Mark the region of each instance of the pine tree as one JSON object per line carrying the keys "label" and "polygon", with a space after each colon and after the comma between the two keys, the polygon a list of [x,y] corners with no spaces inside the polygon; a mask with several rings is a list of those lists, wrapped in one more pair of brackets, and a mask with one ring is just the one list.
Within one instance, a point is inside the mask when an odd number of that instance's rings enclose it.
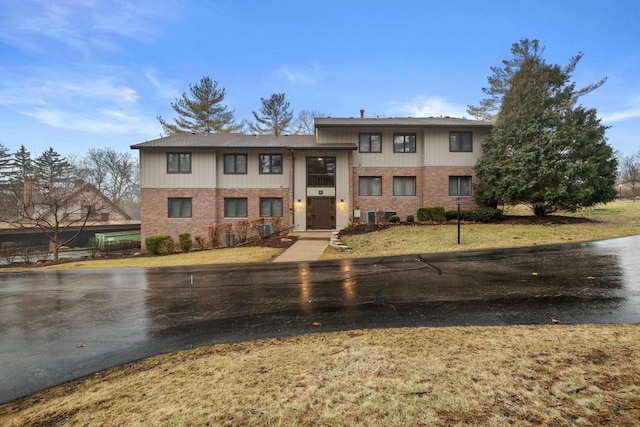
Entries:
{"label": "pine tree", "polygon": [[606,127],[601,124],[595,110],[575,105],[582,91],[576,89],[570,78],[577,62],[575,57],[565,69],[557,65],[550,65],[537,55],[532,55],[520,61],[519,68],[506,81],[507,90],[504,94],[494,128],[482,143],[483,153],[475,168],[478,177],[482,183],[476,189],[476,200],[480,203],[528,204],[540,216],[559,210],[574,211],[578,209],[613,200],[616,196],[614,187],[617,163],[612,149],[607,143],[605,135]]}
{"label": "pine tree", "polygon": [[229,132],[235,130],[234,111],[228,110],[226,105],[221,105],[226,95],[225,88],[218,88],[218,83],[206,75],[195,85],[189,85],[189,94],[183,92],[182,96],[170,105],[179,116],[173,119],[173,123],[165,121],[161,116],[156,117],[166,134],[171,134],[189,132],[201,133],[222,132]]}
{"label": "pine tree", "polygon": [[[499,67],[495,66],[489,67],[493,74],[488,77],[489,86],[481,89],[488,97],[481,100],[479,106],[467,106],[467,113],[476,118],[486,120],[495,120],[500,109],[503,97],[511,88],[511,81],[515,73],[519,71],[523,63],[527,60],[532,60],[536,62],[544,62],[542,55],[546,48],[540,46],[539,41],[535,39],[531,40],[527,38],[523,38],[519,42],[512,45],[511,50],[513,58],[502,61],[503,66]],[[574,92],[575,99],[600,87],[606,82],[606,77],[595,83],[586,86]],[[581,52],[572,58],[564,70],[566,74],[571,74],[584,54]]]}
{"label": "pine tree", "polygon": [[[277,136],[282,135],[287,129],[293,118],[293,112],[289,110],[290,103],[285,101],[285,93],[275,93],[268,99],[261,98],[262,106],[260,110],[261,116],[253,110],[252,112],[258,124],[253,124],[250,126],[252,130],[258,133],[268,133]],[[266,126],[261,128],[260,124]]]}

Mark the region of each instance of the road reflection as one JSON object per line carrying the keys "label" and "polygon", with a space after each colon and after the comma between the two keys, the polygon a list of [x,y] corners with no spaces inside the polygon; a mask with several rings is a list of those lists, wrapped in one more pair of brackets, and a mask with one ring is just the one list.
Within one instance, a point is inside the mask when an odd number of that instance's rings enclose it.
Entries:
{"label": "road reflection", "polygon": [[324,331],[395,326],[491,325],[537,323],[549,323],[553,317],[564,323],[640,323],[640,235],[626,238],[586,244],[520,249],[299,263],[257,264],[173,268],[0,273],[0,402],[115,365],[162,352],[206,344]]}

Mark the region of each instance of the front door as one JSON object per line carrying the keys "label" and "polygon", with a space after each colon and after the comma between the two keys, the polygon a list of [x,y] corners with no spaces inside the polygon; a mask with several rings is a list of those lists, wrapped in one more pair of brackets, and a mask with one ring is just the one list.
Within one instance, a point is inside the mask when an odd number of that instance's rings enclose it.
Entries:
{"label": "front door", "polygon": [[331,197],[310,197],[308,200],[307,227],[308,229],[317,230],[331,230],[335,229],[335,198]]}

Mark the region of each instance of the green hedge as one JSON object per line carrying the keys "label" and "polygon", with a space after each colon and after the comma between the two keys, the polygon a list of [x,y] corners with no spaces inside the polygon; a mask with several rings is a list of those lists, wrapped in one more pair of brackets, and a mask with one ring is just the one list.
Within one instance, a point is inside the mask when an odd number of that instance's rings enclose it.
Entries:
{"label": "green hedge", "polygon": [[[483,223],[487,223],[492,222],[496,220],[502,216],[502,211],[498,209],[492,208],[488,208],[484,207],[471,210],[461,210],[461,219],[466,221],[470,221]],[[457,219],[457,210],[446,211],[446,216],[447,220],[453,220]]]}
{"label": "green hedge", "polygon": [[433,207],[427,207],[419,208],[417,212],[417,216],[419,221],[427,221],[442,222],[446,221],[445,207],[441,206],[435,206]]}
{"label": "green hedge", "polygon": [[397,215],[391,215],[389,218],[389,222],[392,223],[399,223],[400,221],[400,217]]}
{"label": "green hedge", "polygon": [[191,235],[188,233],[183,233],[179,235],[179,239],[180,247],[182,252],[189,252],[191,249],[193,244]]}
{"label": "green hedge", "polygon": [[168,235],[157,235],[155,236],[150,236],[145,239],[145,244],[148,252],[153,255],[171,254],[174,250],[174,243],[172,237]]}
{"label": "green hedge", "polygon": [[407,218],[406,219],[407,223],[413,223],[415,222],[415,218],[414,215],[407,215]]}

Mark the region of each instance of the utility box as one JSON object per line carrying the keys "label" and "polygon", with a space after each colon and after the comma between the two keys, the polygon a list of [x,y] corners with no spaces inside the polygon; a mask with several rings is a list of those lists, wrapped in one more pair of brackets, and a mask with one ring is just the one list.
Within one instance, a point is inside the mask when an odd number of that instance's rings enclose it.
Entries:
{"label": "utility box", "polygon": [[95,233],[95,241],[98,248],[102,250],[115,247],[120,246],[127,244],[132,244],[136,242],[140,246],[141,239],[141,235],[140,231],[121,231],[123,232],[99,233]]}

